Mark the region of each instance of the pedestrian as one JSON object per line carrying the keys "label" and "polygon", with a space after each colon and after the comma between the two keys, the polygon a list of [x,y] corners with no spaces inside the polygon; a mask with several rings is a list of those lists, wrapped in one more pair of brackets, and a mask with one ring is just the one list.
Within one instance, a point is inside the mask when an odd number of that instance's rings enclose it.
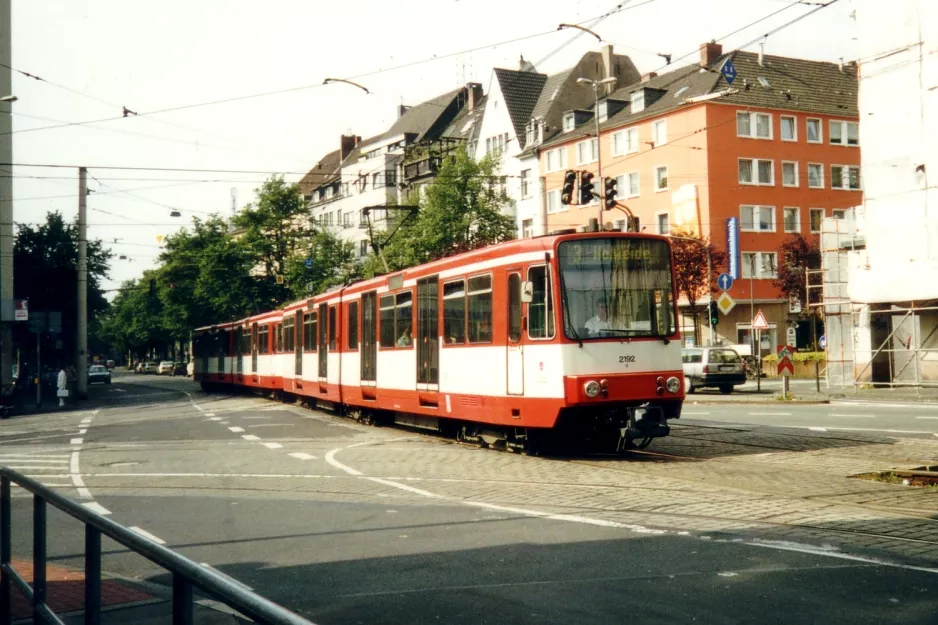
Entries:
{"label": "pedestrian", "polygon": [[61,367],[57,377],[57,386],[59,403],[59,407],[64,407],[65,403],[64,398],[62,391],[67,391],[68,376],[64,367]]}

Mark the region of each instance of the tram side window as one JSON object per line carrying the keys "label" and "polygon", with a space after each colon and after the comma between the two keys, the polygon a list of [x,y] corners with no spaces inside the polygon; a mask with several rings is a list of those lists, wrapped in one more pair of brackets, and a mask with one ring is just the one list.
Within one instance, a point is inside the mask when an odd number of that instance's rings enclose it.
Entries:
{"label": "tram side window", "polygon": [[468,343],[487,343],[492,341],[492,279],[491,275],[470,277],[468,281]]}
{"label": "tram side window", "polygon": [[528,279],[533,285],[533,297],[528,306],[528,337],[533,338],[552,338],[555,334],[553,304],[550,280],[546,265],[535,267],[529,267],[528,272]]}
{"label": "tram side window", "polygon": [[396,342],[394,320],[395,322],[395,299],[393,295],[388,295],[380,297],[380,346],[383,348],[390,348],[395,346]]}
{"label": "tram side window", "polygon": [[304,332],[303,336],[304,344],[304,351],[309,352],[315,352],[317,347],[317,333],[316,312],[310,311],[303,314]]}
{"label": "tram side window", "polygon": [[241,338],[242,343],[241,346],[241,354],[250,354],[252,348],[251,339],[252,339],[250,327],[245,327],[242,329]]}
{"label": "tram side window", "polygon": [[395,334],[397,347],[410,347],[413,343],[412,331],[413,321],[413,295],[412,291],[405,291],[396,294],[396,311]]}
{"label": "tram side window", "polygon": [[446,344],[465,344],[466,294],[464,280],[450,282],[444,283],[443,288],[444,338]]}
{"label": "tram side window", "polygon": [[283,347],[285,352],[292,352],[295,348],[295,318],[288,318],[284,320],[282,328],[283,338]]}
{"label": "tram side window", "polygon": [[353,350],[358,350],[359,314],[359,303],[356,301],[350,303],[348,309],[348,317],[347,332],[348,336],[347,345],[348,349]]}
{"label": "tram side window", "polygon": [[283,352],[283,328],[282,324],[275,324],[276,348],[277,353]]}
{"label": "tram side window", "polygon": [[329,347],[330,351],[335,351],[337,348],[337,334],[336,311],[336,306],[329,307],[328,320],[328,331]]}
{"label": "tram side window", "polygon": [[258,351],[260,354],[264,354],[268,353],[269,349],[269,325],[261,325],[258,330]]}

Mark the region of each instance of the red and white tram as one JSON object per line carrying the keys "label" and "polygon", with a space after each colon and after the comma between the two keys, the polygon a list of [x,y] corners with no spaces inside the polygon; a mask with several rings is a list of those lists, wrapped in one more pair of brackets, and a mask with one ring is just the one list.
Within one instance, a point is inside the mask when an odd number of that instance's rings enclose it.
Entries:
{"label": "red and white tram", "polygon": [[664,237],[631,233],[601,232],[561,234],[507,242],[339,288],[247,319],[197,329],[194,333],[195,378],[207,389],[236,386],[295,395],[366,421],[380,419],[450,432],[462,440],[504,444],[513,449],[531,449],[553,433],[599,438],[617,447],[640,446],[669,433],[668,420],[679,417],[685,395],[670,242]]}

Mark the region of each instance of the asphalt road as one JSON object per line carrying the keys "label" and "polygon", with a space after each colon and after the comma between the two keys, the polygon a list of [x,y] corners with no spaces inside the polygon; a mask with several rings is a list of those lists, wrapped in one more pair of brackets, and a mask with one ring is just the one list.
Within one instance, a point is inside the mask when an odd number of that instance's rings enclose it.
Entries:
{"label": "asphalt road", "polygon": [[[740,478],[765,482],[759,493],[715,485],[738,463],[737,451],[718,451],[710,485],[691,480],[700,466],[649,462],[634,458],[599,463],[533,458],[469,448],[419,433],[366,427],[325,414],[251,397],[202,394],[191,381],[150,376],[115,376],[113,399],[97,410],[32,416],[0,423],[0,461],[57,487],[62,492],[319,623],[611,623],[615,622],[798,623],[932,623],[938,610],[938,571],[925,554],[925,542],[911,543],[910,559],[878,552],[896,543],[856,543],[852,550],[832,547],[837,536],[850,541],[869,512],[853,518],[849,509],[771,495],[770,466],[754,478],[750,469]],[[817,406],[780,411],[772,407],[687,406],[687,436],[707,436],[708,449],[717,444],[693,419],[814,427],[860,424],[932,432],[938,423],[882,408]],[[56,511],[50,513],[49,553],[56,563],[81,568],[82,528]],[[104,568],[112,573],[169,586],[169,577],[142,558],[106,540]],[[813,517],[812,532],[826,526],[823,537],[777,521],[739,523],[739,510],[765,505],[773,513]],[[14,500],[14,552],[23,557],[30,555],[30,500],[19,493]],[[811,449],[834,448],[844,440],[808,430]],[[879,438],[856,438],[851,445],[889,450]],[[875,516],[898,532],[902,519],[875,512]],[[798,430],[772,431],[771,437],[793,437]],[[699,507],[716,501],[723,507],[709,512]]]}

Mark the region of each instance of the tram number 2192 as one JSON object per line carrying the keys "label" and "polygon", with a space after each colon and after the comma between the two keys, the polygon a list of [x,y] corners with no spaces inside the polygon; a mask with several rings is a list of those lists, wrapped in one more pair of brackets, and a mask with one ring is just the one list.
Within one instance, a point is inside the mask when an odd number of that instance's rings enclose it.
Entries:
{"label": "tram number 2192", "polygon": [[636,362],[636,357],[633,355],[621,355],[617,358],[619,358],[619,364],[627,364]]}

